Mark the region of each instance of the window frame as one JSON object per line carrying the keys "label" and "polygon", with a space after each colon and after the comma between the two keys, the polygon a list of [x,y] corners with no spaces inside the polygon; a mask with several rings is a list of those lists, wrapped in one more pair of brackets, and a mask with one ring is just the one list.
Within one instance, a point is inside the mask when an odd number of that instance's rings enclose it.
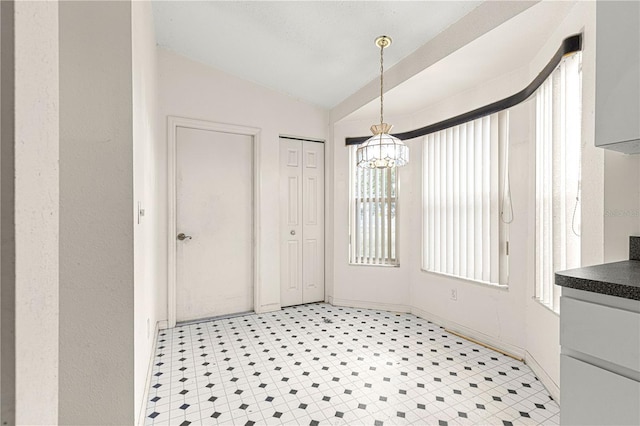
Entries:
{"label": "window frame", "polygon": [[[351,145],[349,151],[349,231],[348,254],[348,265],[353,266],[400,267],[399,244],[399,227],[400,171],[396,168],[382,170],[387,173],[384,179],[384,191],[379,192],[385,196],[379,197],[373,197],[356,196],[356,173],[361,169],[357,167],[356,156],[357,145]],[[364,255],[363,251],[359,257],[357,252],[360,246],[359,234],[356,230],[356,218],[357,200],[362,207],[366,203],[382,203],[389,210],[383,210],[381,223],[387,221],[385,229],[388,234],[388,242],[387,249],[390,256],[373,257]],[[365,228],[364,214],[363,219],[357,226]],[[392,191],[393,184],[391,182],[395,177],[395,191]],[[381,254],[384,254],[384,248],[381,241]],[[375,258],[378,262],[370,260]],[[392,210],[396,213],[391,215]],[[364,241],[362,241],[364,250]],[[362,234],[364,239],[364,231]]]}
{"label": "window frame", "polygon": [[[509,227],[512,217],[507,223],[504,219],[504,210],[508,201],[508,210],[511,210],[511,200],[509,180],[509,158],[508,154],[510,141],[509,110],[507,109],[489,115],[483,118],[476,119],[433,133],[437,135],[447,131],[460,132],[461,126],[468,126],[471,122],[481,121],[485,118],[489,119],[488,130],[491,134],[491,118],[495,116],[497,144],[497,149],[490,161],[498,163],[497,177],[493,191],[497,191],[497,209],[492,209],[489,220],[497,222],[496,238],[498,244],[489,244],[489,251],[495,251],[489,260],[490,269],[494,269],[498,281],[495,282],[428,268],[426,258],[428,233],[426,228],[429,221],[427,209],[429,195],[425,187],[427,180],[425,173],[429,173],[427,162],[427,146],[429,134],[423,141],[422,170],[422,185],[421,194],[422,198],[421,219],[422,228],[421,249],[421,271],[423,272],[442,276],[498,289],[509,290]],[[492,203],[490,193],[488,203]],[[479,141],[473,141],[476,146]],[[456,179],[460,182],[460,176]],[[489,152],[490,157],[493,152]]]}
{"label": "window frame", "polygon": [[[533,201],[534,205],[534,234],[533,299],[543,307],[559,315],[562,289],[555,284],[555,272],[580,267],[582,263],[581,237],[582,233],[581,220],[582,205],[581,184],[582,178],[581,163],[584,152],[584,144],[582,137],[582,53],[579,52],[563,59],[558,66],[541,85],[535,93],[535,130],[533,151],[535,156]],[[551,205],[547,219],[551,219],[551,226],[547,223],[545,228],[552,228],[547,235],[542,235],[545,231],[540,229],[540,222],[546,220],[540,216],[544,207],[540,203],[540,183],[545,177],[538,174],[541,167],[551,168],[545,172],[553,174],[556,163],[568,157],[566,153],[570,149],[578,150],[577,176],[570,177],[577,179],[576,190],[576,202],[558,207],[553,187],[555,183],[551,181],[551,191],[541,195],[547,203]],[[572,82],[577,105],[567,105],[567,98],[554,99],[554,90],[555,78],[559,81],[564,78],[562,85],[567,83],[567,79],[563,75],[566,71],[567,60],[577,60],[576,64],[571,64],[577,72],[577,81]],[[555,233],[553,221],[567,221],[569,209],[572,213],[571,230],[579,240],[568,243],[566,237]],[[567,111],[573,111],[576,126],[571,135],[567,136]],[[552,121],[543,129],[539,115],[548,111],[550,101],[552,112],[550,116],[544,118]],[[549,149],[547,164],[540,166],[539,161],[540,150]],[[545,142],[551,147],[541,147],[540,137],[541,129],[546,131],[550,141]],[[563,146],[559,147],[554,146],[554,131],[560,131]],[[574,251],[571,255],[575,264],[567,264],[568,245],[573,244]],[[559,238],[563,241],[560,254],[556,253],[554,240]],[[549,102],[541,107],[539,100],[545,89]],[[568,194],[568,185],[564,183],[568,174],[566,170],[562,178],[565,199]],[[580,234],[575,233],[575,223],[577,217],[580,222]],[[568,148],[566,143],[569,137],[576,145]],[[555,151],[561,151],[560,159],[554,158]],[[557,91],[566,94],[567,87],[561,87]],[[558,255],[564,265],[556,266]],[[545,249],[538,243],[545,238],[543,242]],[[556,106],[560,110],[554,115]],[[556,215],[562,215],[561,219],[557,219]],[[560,122],[554,122],[557,117]],[[549,81],[551,86],[546,88]]]}

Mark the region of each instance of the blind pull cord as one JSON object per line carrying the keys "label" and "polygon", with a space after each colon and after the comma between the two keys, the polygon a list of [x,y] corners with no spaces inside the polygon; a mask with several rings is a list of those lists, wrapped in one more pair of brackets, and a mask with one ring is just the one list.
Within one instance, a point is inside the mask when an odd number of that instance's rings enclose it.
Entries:
{"label": "blind pull cord", "polygon": [[[513,213],[510,185],[509,158],[509,146],[510,142],[508,136],[505,145],[505,149],[504,162],[503,167],[505,172],[504,175],[503,191],[502,195],[501,210],[500,217],[503,223],[508,224],[512,223],[514,218]],[[505,216],[505,211],[509,212],[506,218]]]}

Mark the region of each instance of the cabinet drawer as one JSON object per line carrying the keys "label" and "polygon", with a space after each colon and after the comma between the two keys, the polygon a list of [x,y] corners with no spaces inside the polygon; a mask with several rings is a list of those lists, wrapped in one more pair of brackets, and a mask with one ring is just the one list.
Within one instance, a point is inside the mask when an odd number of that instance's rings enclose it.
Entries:
{"label": "cabinet drawer", "polygon": [[618,375],[565,355],[561,355],[561,401],[560,424],[565,425],[640,425],[640,382]]}
{"label": "cabinet drawer", "polygon": [[560,345],[636,371],[640,371],[640,314],[565,297],[561,297]]}

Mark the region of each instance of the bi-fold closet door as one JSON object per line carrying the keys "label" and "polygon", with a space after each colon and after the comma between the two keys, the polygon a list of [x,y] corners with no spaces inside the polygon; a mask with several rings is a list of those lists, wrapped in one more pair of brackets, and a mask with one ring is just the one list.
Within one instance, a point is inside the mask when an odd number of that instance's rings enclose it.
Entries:
{"label": "bi-fold closet door", "polygon": [[280,138],[280,226],[281,280],[281,306],[288,306],[324,300],[324,143],[286,138]]}

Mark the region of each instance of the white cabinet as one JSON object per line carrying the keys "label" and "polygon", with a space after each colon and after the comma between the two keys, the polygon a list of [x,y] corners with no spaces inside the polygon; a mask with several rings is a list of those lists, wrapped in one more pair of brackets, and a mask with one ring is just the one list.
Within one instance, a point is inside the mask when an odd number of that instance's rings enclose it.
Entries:
{"label": "white cabinet", "polygon": [[596,7],[596,101],[595,144],[601,147],[627,153],[640,153],[640,1],[598,1]]}
{"label": "white cabinet", "polygon": [[598,358],[635,371],[640,371],[640,314],[634,312],[570,298],[562,297],[560,312],[562,313],[560,329],[561,345],[591,356]]}
{"label": "white cabinet", "polygon": [[565,287],[561,298],[560,315],[561,371],[560,375],[561,405],[561,425],[640,425],[640,301],[587,292]]}
{"label": "white cabinet", "polygon": [[561,355],[561,425],[640,425],[640,382],[628,378],[601,368],[565,355]]}

